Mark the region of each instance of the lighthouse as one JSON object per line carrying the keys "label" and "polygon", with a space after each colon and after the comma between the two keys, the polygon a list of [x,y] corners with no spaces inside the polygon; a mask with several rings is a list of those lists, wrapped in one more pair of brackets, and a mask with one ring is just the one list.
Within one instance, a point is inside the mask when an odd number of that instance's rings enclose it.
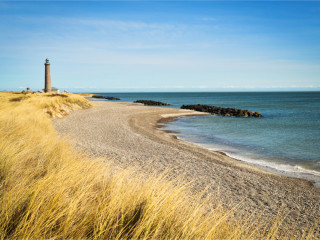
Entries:
{"label": "lighthouse", "polygon": [[51,92],[51,82],[50,67],[49,59],[47,57],[45,64],[44,63],[45,67],[45,85],[44,92]]}

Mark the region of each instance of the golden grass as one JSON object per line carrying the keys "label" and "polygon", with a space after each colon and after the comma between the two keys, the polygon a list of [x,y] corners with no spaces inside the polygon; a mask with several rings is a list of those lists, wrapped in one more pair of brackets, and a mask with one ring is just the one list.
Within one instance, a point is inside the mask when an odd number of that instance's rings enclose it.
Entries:
{"label": "golden grass", "polygon": [[[136,176],[132,176],[130,171],[121,171],[113,169],[109,164],[98,159],[88,159],[74,150],[67,141],[58,138],[48,117],[65,115],[71,109],[87,108],[92,105],[81,96],[73,94],[56,95],[48,94],[23,94],[0,93],[0,192],[1,196],[0,205],[0,239],[51,239],[66,238],[81,239],[85,238],[96,239],[117,239],[121,238],[146,239],[272,239],[279,237],[277,230],[280,220],[275,221],[274,226],[268,226],[272,231],[264,231],[262,223],[249,217],[241,223],[233,218],[233,209],[227,212],[221,209],[219,205],[213,208],[200,194],[193,196],[189,193],[186,185],[167,181],[163,178],[151,178],[143,180]],[[312,238],[311,233],[305,237]]]}

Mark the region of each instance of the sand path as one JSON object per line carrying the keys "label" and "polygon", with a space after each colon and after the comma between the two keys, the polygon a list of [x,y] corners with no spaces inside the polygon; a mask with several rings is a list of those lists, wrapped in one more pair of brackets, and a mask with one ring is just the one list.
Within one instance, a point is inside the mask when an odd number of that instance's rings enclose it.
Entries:
{"label": "sand path", "polygon": [[137,171],[146,174],[157,174],[170,169],[170,176],[174,178],[183,174],[185,179],[194,181],[193,190],[201,190],[208,186],[208,193],[215,193],[219,191],[221,200],[228,206],[241,203],[241,210],[245,213],[257,214],[263,218],[277,215],[280,206],[286,210],[290,211],[284,222],[284,227],[290,229],[304,229],[311,224],[315,225],[317,231],[320,230],[319,218],[320,214],[319,208],[320,192],[307,181],[272,174],[228,157],[220,153],[209,151],[188,143],[179,140],[161,130],[157,129],[157,122],[164,117],[171,117],[175,114],[193,114],[187,110],[139,106],[126,103],[118,103],[102,101],[94,101],[95,107],[91,109],[77,111],[64,118],[53,121],[56,130],[63,136],[69,137],[76,145],[90,154],[108,159],[112,159],[114,163],[123,168],[130,167],[135,167]]}

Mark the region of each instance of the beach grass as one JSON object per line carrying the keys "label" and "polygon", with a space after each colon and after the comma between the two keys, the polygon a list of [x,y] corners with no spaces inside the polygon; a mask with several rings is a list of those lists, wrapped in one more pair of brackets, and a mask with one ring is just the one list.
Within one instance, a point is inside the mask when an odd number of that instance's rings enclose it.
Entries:
{"label": "beach grass", "polygon": [[[291,238],[290,233],[280,233],[278,230],[283,218],[272,219],[267,223],[248,216],[241,220],[235,219],[234,213],[240,206],[236,206],[227,210],[222,208],[218,200],[213,204],[201,193],[195,194],[190,192],[186,183],[166,180],[165,176],[144,178],[140,177],[131,170],[120,170],[100,159],[91,159],[75,150],[66,140],[58,137],[51,123],[50,117],[62,117],[74,110],[92,107],[91,103],[80,95],[72,94],[28,94],[1,92],[0,98],[0,239],[7,239],[128,239],[266,239]],[[300,238],[314,238],[312,228]]]}

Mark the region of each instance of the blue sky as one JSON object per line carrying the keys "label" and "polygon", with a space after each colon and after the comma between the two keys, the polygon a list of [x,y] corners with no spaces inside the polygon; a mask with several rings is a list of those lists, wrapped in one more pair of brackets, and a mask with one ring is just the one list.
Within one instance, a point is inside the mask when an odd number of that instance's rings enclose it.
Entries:
{"label": "blue sky", "polygon": [[92,92],[105,91],[227,91],[298,90],[320,90],[320,2],[279,1],[251,1],[245,2],[237,1],[52,1],[0,1],[0,90],[21,90],[27,87],[35,90],[42,89],[44,84],[44,60],[49,57],[51,64],[52,85],[58,88],[73,91]]}

